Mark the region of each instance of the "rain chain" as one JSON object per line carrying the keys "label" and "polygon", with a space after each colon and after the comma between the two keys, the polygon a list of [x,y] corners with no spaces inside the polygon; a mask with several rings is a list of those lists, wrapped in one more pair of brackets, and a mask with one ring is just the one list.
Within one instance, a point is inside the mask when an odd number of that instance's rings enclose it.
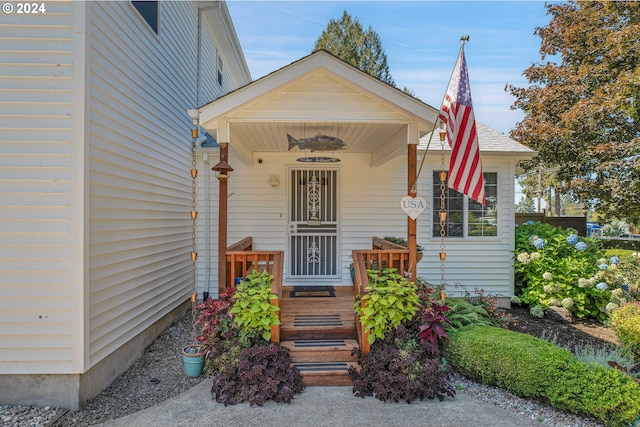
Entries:
{"label": "rain chain", "polygon": [[440,232],[440,251],[439,255],[440,259],[440,272],[441,276],[440,287],[440,296],[441,300],[444,300],[446,296],[445,289],[445,262],[446,258],[445,245],[446,223],[447,214],[446,209],[446,183],[447,173],[445,169],[445,154],[444,147],[446,134],[444,129],[439,132],[441,147],[441,170],[439,174],[440,184],[440,208],[439,212]]}
{"label": "rain chain", "polygon": [[196,344],[196,319],[197,281],[196,283],[197,266],[196,262],[197,258],[196,225],[197,212],[196,207],[197,196],[196,189],[197,174],[196,155],[196,141],[198,134],[198,127],[195,122],[193,128],[191,129],[192,145],[192,162],[191,175],[192,199],[190,217],[191,215],[192,227],[191,233],[192,247],[191,257],[192,265],[192,279],[191,277],[192,290],[190,298],[191,300],[192,322],[194,344]]}

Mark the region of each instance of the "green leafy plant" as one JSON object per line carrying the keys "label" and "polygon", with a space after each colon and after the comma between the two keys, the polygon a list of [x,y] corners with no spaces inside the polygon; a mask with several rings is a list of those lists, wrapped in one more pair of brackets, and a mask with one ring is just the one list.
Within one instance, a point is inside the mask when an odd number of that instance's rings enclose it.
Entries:
{"label": "green leafy plant", "polygon": [[446,303],[450,310],[446,313],[450,323],[444,325],[449,331],[461,328],[467,325],[491,325],[492,322],[486,310],[481,305],[474,305],[460,298],[447,298]]}
{"label": "green leafy plant", "polygon": [[541,398],[560,409],[592,416],[609,426],[624,426],[636,421],[640,412],[640,386],[629,376],[617,370],[587,364],[580,361],[568,350],[560,348],[541,339],[525,334],[495,327],[472,325],[452,332],[445,346],[445,354],[449,362],[457,372],[483,383],[507,389],[520,396]]}
{"label": "green leafy plant", "polygon": [[213,377],[213,384],[211,390],[213,398],[219,403],[225,404],[225,406],[247,401],[252,405],[261,405],[267,401],[272,400],[279,403],[290,403],[296,393],[301,392],[304,388],[301,375],[298,369],[290,364],[289,349],[276,343],[263,343],[242,350],[238,358],[238,363],[229,367],[223,372]]}
{"label": "green leafy plant", "polygon": [[[624,296],[625,278],[619,272],[619,259],[614,260],[606,258],[598,239],[578,237],[573,231],[538,223],[522,224],[516,229],[515,272],[517,288],[521,290],[520,300],[532,307],[538,305],[543,309],[552,306],[563,306],[579,318],[592,317],[602,321],[606,320],[610,311],[615,308],[613,297],[619,299]],[[617,289],[618,297],[612,293]]]}
{"label": "green leafy plant", "polygon": [[378,339],[384,339],[386,333],[407,321],[412,319],[418,309],[418,297],[415,283],[408,280],[394,269],[385,268],[380,272],[373,270],[367,270],[369,279],[369,286],[366,287],[367,293],[358,297],[355,304],[355,310],[365,331],[369,333],[368,340],[371,345]]}
{"label": "green leafy plant", "polygon": [[257,337],[261,337],[268,342],[271,338],[271,326],[281,324],[277,313],[280,309],[275,305],[271,304],[271,300],[277,299],[277,296],[271,293],[271,282],[274,277],[265,271],[261,272],[254,270],[245,278],[247,279],[238,285],[233,297],[235,301],[230,311],[234,316],[235,323],[240,327],[244,334],[239,337],[242,341],[247,342]]}
{"label": "green leafy plant", "polygon": [[627,303],[612,312],[610,320],[610,324],[622,345],[635,354],[640,361],[640,300],[633,303]]}
{"label": "green leafy plant", "polygon": [[465,290],[464,300],[474,306],[482,307],[493,325],[503,327],[516,326],[517,322],[511,314],[507,313],[504,309],[499,307],[499,302],[497,297],[493,295],[485,293],[484,289],[474,289],[474,293],[472,294]]}

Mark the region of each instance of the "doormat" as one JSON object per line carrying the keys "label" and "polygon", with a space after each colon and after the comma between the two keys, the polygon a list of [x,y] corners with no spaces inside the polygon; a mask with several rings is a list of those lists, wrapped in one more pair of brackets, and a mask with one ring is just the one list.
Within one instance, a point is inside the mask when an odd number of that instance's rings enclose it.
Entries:
{"label": "doormat", "polygon": [[335,297],[335,288],[332,286],[294,286],[292,291],[290,293],[290,298],[303,297]]}

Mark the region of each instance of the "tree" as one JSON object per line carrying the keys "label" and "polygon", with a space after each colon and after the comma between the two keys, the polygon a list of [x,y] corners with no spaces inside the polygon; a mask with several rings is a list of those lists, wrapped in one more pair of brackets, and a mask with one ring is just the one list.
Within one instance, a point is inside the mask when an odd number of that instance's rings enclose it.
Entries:
{"label": "tree", "polygon": [[[640,70],[640,2],[584,1],[572,0],[566,3],[546,5],[551,20],[548,26],[536,28],[534,33],[541,38],[540,59],[547,62],[535,63],[524,72],[531,86],[524,88],[507,85],[505,89],[517,98],[512,108],[522,110],[526,115],[511,132],[511,137],[538,151],[538,159],[523,165],[527,169],[559,167],[558,176],[573,199],[593,208],[602,215],[640,220]],[[559,59],[559,64],[547,59]]]}
{"label": "tree", "polygon": [[330,20],[327,26],[315,43],[313,50],[324,49],[350,64],[390,85],[395,86],[395,83],[390,73],[385,52],[381,45],[380,36],[369,26],[365,31],[357,18],[353,19],[345,10],[340,20]]}

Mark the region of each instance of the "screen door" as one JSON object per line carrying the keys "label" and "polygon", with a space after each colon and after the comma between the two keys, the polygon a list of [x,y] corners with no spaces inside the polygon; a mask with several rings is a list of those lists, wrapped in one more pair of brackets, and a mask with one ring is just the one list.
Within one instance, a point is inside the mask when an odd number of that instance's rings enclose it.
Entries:
{"label": "screen door", "polygon": [[291,169],[289,183],[290,187],[289,196],[289,266],[288,277],[293,278],[338,278],[338,211],[338,169]]}

